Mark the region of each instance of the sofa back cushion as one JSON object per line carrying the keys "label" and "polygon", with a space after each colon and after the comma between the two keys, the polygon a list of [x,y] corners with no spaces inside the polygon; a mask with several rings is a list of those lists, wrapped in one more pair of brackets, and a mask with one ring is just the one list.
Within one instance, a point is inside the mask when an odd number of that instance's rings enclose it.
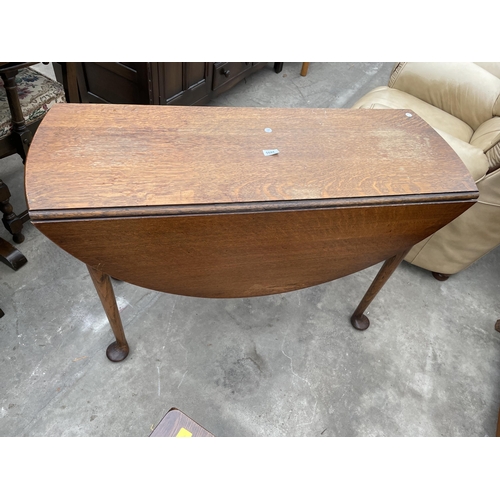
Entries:
{"label": "sofa back cushion", "polygon": [[[462,120],[475,130],[484,122],[496,116],[500,116],[500,78],[491,72],[498,68],[490,63],[441,63],[437,62],[429,63],[408,62],[396,64],[390,80],[389,86],[410,94]],[[479,64],[485,64],[484,68]]]}
{"label": "sofa back cushion", "polygon": [[476,62],[475,64],[481,67],[500,79],[500,62]]}

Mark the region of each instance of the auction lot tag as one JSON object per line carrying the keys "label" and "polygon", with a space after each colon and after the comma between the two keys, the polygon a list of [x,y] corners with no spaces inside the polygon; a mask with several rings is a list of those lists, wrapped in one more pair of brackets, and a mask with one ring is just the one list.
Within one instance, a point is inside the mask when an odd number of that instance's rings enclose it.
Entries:
{"label": "auction lot tag", "polygon": [[269,150],[263,150],[264,157],[265,156],[277,155],[279,152],[279,150],[277,149],[271,149]]}

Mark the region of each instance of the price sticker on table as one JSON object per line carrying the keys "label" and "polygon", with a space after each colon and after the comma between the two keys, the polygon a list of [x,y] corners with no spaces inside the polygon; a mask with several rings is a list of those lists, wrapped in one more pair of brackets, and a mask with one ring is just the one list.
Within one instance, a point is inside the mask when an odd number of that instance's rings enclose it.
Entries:
{"label": "price sticker on table", "polygon": [[186,429],[182,427],[177,434],[176,437],[192,437],[192,433]]}

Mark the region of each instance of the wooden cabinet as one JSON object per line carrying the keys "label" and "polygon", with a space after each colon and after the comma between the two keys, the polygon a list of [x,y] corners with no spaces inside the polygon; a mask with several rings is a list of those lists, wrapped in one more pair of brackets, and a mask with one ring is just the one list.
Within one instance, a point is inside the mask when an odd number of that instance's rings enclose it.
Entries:
{"label": "wooden cabinet", "polygon": [[159,90],[157,100],[153,103],[158,104],[185,105],[196,104],[209,96],[212,90],[212,69],[209,63],[178,62],[176,63],[152,63],[152,68],[153,74],[158,74],[158,86]]}
{"label": "wooden cabinet", "polygon": [[208,103],[211,99],[232,87],[249,75],[263,68],[268,63],[222,62],[156,62],[84,62],[82,63],[54,63],[56,77],[67,89],[68,84],[69,64],[74,65],[78,91],[78,98],[74,93],[68,97],[68,102],[131,104],[181,105],[199,105]]}

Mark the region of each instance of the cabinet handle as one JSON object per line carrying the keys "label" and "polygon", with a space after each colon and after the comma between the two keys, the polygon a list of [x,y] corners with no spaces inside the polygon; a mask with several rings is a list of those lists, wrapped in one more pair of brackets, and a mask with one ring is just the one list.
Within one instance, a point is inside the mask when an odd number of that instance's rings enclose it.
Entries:
{"label": "cabinet handle", "polygon": [[226,70],[222,69],[221,69],[221,74],[225,76],[226,78],[229,77],[230,71],[231,70],[225,69]]}

